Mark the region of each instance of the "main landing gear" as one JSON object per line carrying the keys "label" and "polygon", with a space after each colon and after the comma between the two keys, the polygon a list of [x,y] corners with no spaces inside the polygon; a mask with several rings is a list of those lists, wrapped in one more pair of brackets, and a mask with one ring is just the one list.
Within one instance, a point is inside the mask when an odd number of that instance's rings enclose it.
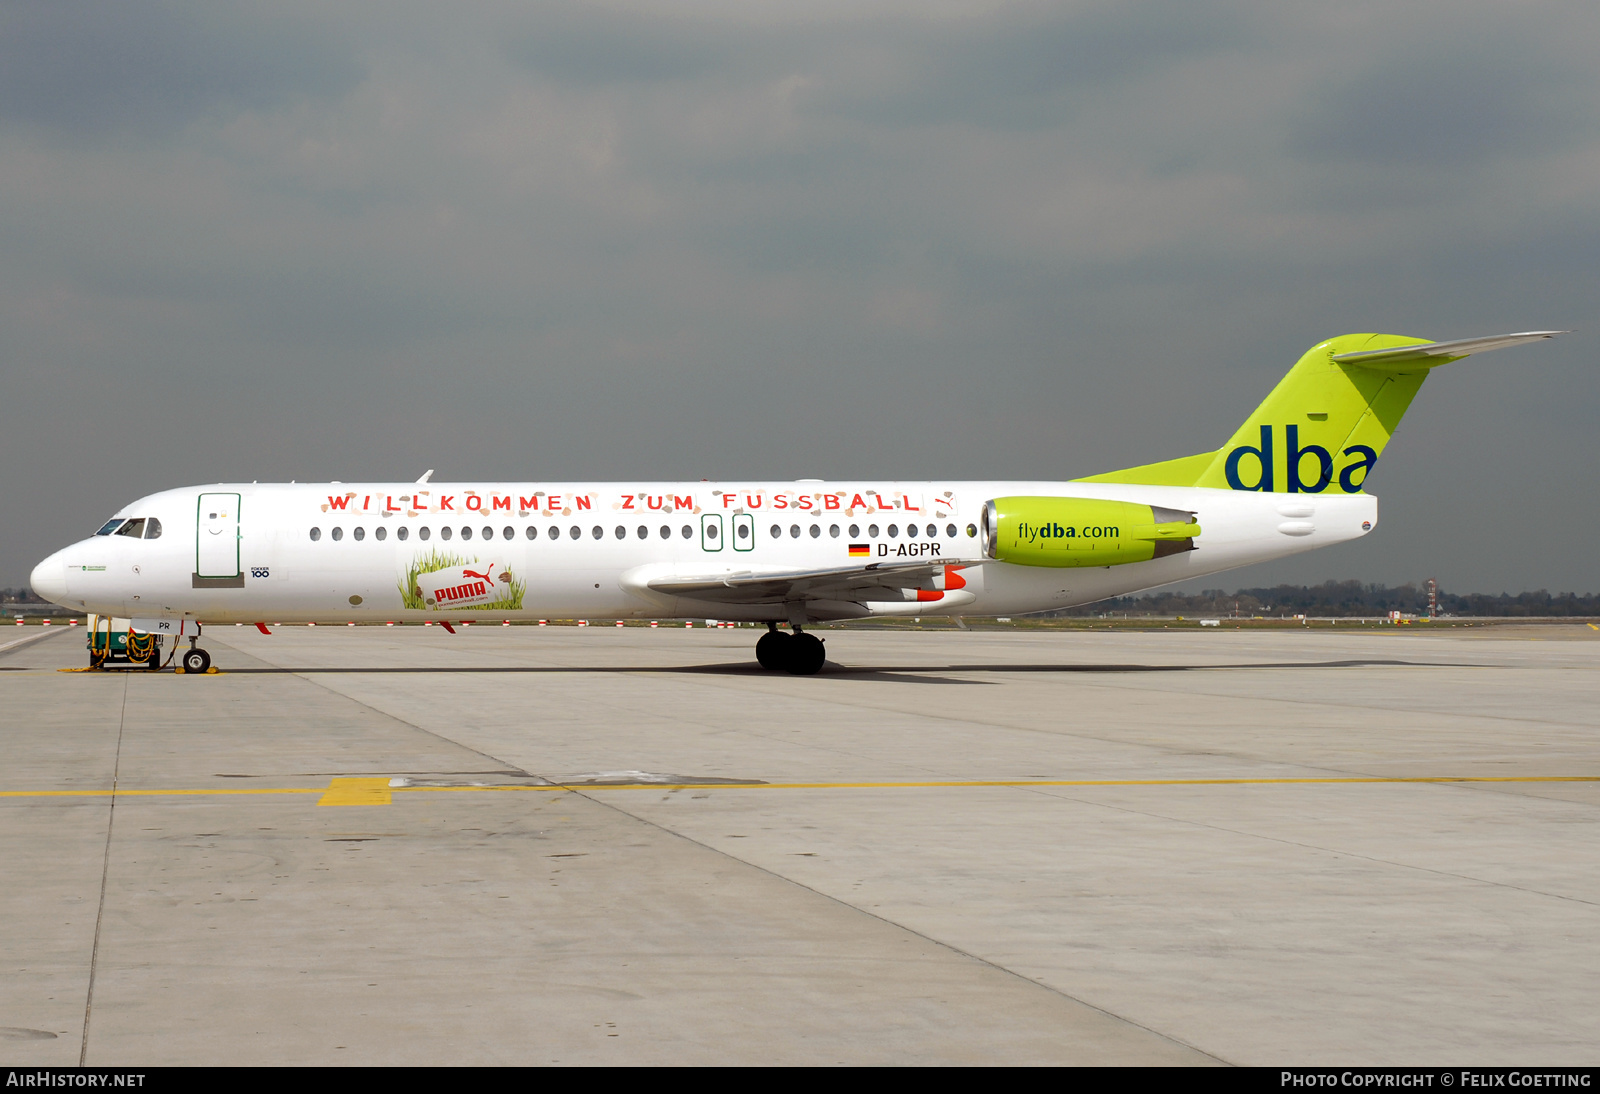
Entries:
{"label": "main landing gear", "polygon": [[823,641],[795,626],[793,634],[779,630],[776,623],[768,623],[768,633],[762,636],[756,645],[756,654],[759,664],[770,670],[784,670],[797,675],[812,675],[820,671],[826,659]]}

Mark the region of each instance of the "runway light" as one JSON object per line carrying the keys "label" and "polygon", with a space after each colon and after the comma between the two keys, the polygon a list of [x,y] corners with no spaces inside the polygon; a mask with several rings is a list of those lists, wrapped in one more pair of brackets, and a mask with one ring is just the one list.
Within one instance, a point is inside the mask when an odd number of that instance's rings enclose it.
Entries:
{"label": "runway light", "polygon": [[542,619],[537,621],[537,625],[542,627],[547,625],[547,620]]}
{"label": "runway light", "polygon": [[626,626],[622,620],[618,620],[615,625],[620,628]]}
{"label": "runway light", "polygon": [[649,625],[652,628],[657,628],[659,622],[652,620]]}
{"label": "runway light", "polygon": [[389,621],[384,624],[389,627],[393,627],[395,624],[393,621]]}
{"label": "runway light", "polygon": [[511,626],[511,620],[502,620],[502,626],[507,627]]}

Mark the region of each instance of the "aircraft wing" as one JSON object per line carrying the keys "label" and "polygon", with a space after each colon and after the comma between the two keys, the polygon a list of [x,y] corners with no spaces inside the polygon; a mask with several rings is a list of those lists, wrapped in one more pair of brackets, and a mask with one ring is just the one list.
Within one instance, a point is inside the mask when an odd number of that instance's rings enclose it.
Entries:
{"label": "aircraft wing", "polygon": [[701,577],[677,575],[646,581],[648,589],[663,594],[713,602],[747,604],[826,600],[857,601],[899,599],[905,589],[934,591],[945,587],[946,569],[982,565],[982,560],[926,558],[914,561],[869,563],[860,565],[824,569],[725,573]]}
{"label": "aircraft wing", "polygon": [[1531,331],[1495,336],[1438,342],[1332,355],[1332,360],[1343,363],[1372,365],[1408,362],[1441,364],[1470,355],[1551,338],[1569,331]]}

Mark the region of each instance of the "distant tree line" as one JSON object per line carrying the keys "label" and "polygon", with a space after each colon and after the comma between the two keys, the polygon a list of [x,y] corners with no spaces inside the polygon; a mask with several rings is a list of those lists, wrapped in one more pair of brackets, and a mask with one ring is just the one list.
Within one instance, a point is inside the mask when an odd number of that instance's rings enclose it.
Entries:
{"label": "distant tree line", "polygon": [[[1048,614],[1058,616],[1092,616],[1108,613],[1143,615],[1228,616],[1235,612],[1243,616],[1382,617],[1393,611],[1420,616],[1427,614],[1426,587],[1409,583],[1395,587],[1349,580],[1312,586],[1281,585],[1270,588],[1246,588],[1231,593],[1217,588],[1190,595],[1159,591],[1139,596],[1119,597]],[[1517,594],[1454,594],[1441,589],[1436,596],[1440,615],[1524,617],[1551,616],[1600,617],[1600,594],[1550,593],[1544,590]],[[51,610],[52,606],[25,588],[0,588],[0,604]]]}
{"label": "distant tree line", "polygon": [[[1158,591],[1138,596],[1118,597],[1056,613],[1067,617],[1113,613],[1201,616],[1225,616],[1234,613],[1245,616],[1381,617],[1395,611],[1423,617],[1428,612],[1426,586],[1409,583],[1397,587],[1348,580],[1327,582],[1314,586],[1281,585],[1269,588],[1249,588],[1230,593],[1217,588],[1192,595]],[[1471,616],[1600,616],[1600,594],[1550,593],[1545,590],[1516,594],[1456,594],[1439,589],[1436,604],[1440,615]]]}
{"label": "distant tree line", "polygon": [[45,604],[46,602],[39,598],[28,587],[8,588],[0,588],[0,603]]}

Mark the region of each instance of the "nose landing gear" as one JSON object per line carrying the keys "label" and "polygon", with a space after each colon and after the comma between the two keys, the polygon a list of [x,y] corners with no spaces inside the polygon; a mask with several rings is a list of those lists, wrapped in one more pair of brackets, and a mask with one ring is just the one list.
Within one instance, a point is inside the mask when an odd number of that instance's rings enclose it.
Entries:
{"label": "nose landing gear", "polygon": [[768,670],[784,670],[796,675],[812,675],[820,671],[826,659],[823,641],[795,626],[793,634],[778,630],[776,623],[768,623],[768,631],[756,644],[757,661]]}
{"label": "nose landing gear", "polygon": [[187,674],[204,674],[210,668],[211,660],[208,652],[197,647],[198,636],[191,636],[190,641],[190,649],[183,654],[181,660],[183,671]]}

